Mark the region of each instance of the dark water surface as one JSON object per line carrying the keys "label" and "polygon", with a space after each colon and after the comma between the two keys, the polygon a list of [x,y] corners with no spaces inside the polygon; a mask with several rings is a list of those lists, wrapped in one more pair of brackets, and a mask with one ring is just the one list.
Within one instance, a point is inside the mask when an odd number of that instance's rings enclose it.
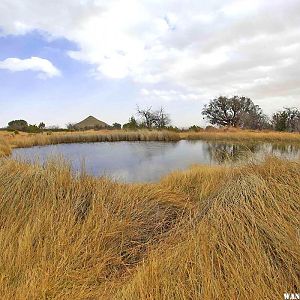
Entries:
{"label": "dark water surface", "polygon": [[289,158],[296,159],[300,157],[300,148],[292,145],[254,144],[244,145],[199,141],[187,141],[183,140],[178,142],[112,142],[95,143],[73,144],[63,144],[38,147],[15,149],[12,157],[27,161],[38,161],[42,163],[46,160],[53,157],[60,156],[71,163],[72,167],[75,172],[81,172],[83,164],[87,173],[92,175],[99,176],[105,175],[120,181],[129,182],[142,182],[157,181],[163,176],[174,170],[183,170],[194,164],[217,164],[242,160],[250,156],[254,156],[260,158],[267,154],[272,154]]}

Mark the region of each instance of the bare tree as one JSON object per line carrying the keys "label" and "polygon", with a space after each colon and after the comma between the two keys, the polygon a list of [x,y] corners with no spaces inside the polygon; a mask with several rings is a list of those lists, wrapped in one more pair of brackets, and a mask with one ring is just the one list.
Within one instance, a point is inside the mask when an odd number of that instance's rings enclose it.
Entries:
{"label": "bare tree", "polygon": [[164,128],[169,125],[170,125],[171,122],[169,116],[165,111],[163,107],[162,106],[159,110],[155,111],[152,110],[152,106],[145,109],[140,109],[142,108],[137,107],[137,113],[140,117],[141,121],[141,125],[147,128]]}
{"label": "bare tree", "polygon": [[171,121],[168,114],[166,113],[163,107],[160,108],[160,109],[155,112],[154,113],[154,122],[157,128],[164,128],[170,125]]}
{"label": "bare tree", "polygon": [[145,127],[150,129],[151,128],[155,125],[156,119],[156,118],[152,111],[152,107],[147,107],[149,108],[143,109],[139,108],[139,106],[137,106],[137,114],[140,116],[141,120],[142,126],[146,126]]}

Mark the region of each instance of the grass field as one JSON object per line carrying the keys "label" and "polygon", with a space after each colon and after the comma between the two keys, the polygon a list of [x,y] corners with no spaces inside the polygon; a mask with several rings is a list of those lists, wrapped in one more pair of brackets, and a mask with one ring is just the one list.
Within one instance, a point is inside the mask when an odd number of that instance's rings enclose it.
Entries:
{"label": "grass field", "polygon": [[0,294],[3,299],[283,299],[283,292],[296,292],[300,285],[299,217],[300,205],[300,163],[270,158],[263,164],[252,164],[236,167],[214,166],[197,166],[183,172],[175,172],[154,184],[120,184],[104,179],[98,179],[86,176],[73,177],[68,166],[60,162],[49,162],[47,166],[27,165],[8,158],[0,160]]}
{"label": "grass field", "polygon": [[229,130],[221,130],[207,131],[195,132],[189,133],[191,132],[186,132],[181,134],[181,138],[192,140],[205,140],[228,141],[251,142],[271,142],[282,143],[280,142],[289,143],[300,143],[300,133],[293,133],[273,131],[255,131],[245,130],[231,129]]}

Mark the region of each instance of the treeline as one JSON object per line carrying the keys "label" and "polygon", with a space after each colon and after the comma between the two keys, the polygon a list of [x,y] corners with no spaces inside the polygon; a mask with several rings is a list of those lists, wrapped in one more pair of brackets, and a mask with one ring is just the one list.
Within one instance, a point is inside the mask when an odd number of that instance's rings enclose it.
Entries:
{"label": "treeline", "polygon": [[[300,132],[300,110],[296,108],[286,108],[273,114],[270,118],[264,113],[262,109],[249,98],[241,96],[237,96],[229,97],[221,96],[210,101],[209,104],[205,105],[202,111],[203,118],[207,120],[211,125],[219,127],[232,127],[245,129],[260,130],[266,129],[271,130],[293,132]],[[129,119],[129,122],[123,125],[123,129],[129,129],[133,130],[142,128],[153,129],[160,129],[179,130],[178,128],[171,125],[171,121],[169,116],[162,107],[158,110],[152,110],[152,108],[140,109],[142,108],[137,107],[137,118],[133,116]],[[194,131],[199,131],[203,129],[200,126],[194,125],[188,128]],[[207,126],[208,129],[215,128],[211,126]]]}
{"label": "treeline", "polygon": [[222,126],[238,127],[248,129],[262,130],[263,129],[272,129],[277,131],[300,132],[300,111],[296,108],[286,108],[273,114],[271,118],[268,117],[258,105],[254,104],[252,100],[246,97],[234,96],[230,98],[222,96],[218,97],[218,98],[211,100],[209,104],[204,106],[202,113],[207,120],[213,125]]}
{"label": "treeline", "polygon": [[[256,130],[271,130],[291,132],[300,132],[300,110],[297,108],[285,108],[275,113],[270,118],[265,114],[262,109],[249,98],[241,96],[237,96],[229,97],[221,96],[210,101],[202,110],[203,119],[205,119],[212,125],[205,127],[212,129],[216,127],[231,127]],[[154,111],[153,107],[143,108],[137,107],[135,114],[131,116],[128,122],[124,124],[115,123],[111,126],[101,127],[95,127],[94,130],[109,129],[123,129],[127,130],[148,129],[164,129],[178,131],[185,130],[172,126],[170,117],[163,107]],[[14,120],[8,123],[7,130],[18,132],[21,131],[32,133],[36,133],[46,131],[72,131],[77,130],[74,124],[68,123],[66,129],[60,128],[58,126],[46,127],[44,122],[39,123],[39,125],[33,125],[29,124],[24,120]],[[187,130],[199,131],[204,129],[200,126],[194,125]]]}
{"label": "treeline", "polygon": [[14,120],[9,122],[7,127],[6,129],[10,131],[15,131],[13,132],[18,133],[18,131],[21,131],[31,133],[38,133],[43,131],[46,127],[45,123],[41,122],[40,121],[39,125],[34,124],[34,125],[28,123],[27,121],[21,119],[19,120]]}

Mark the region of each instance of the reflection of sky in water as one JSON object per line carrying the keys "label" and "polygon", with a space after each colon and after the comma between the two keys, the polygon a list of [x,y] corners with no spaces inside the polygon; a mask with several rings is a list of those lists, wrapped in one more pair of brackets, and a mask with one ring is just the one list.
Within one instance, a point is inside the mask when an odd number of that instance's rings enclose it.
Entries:
{"label": "reflection of sky in water", "polygon": [[229,144],[215,143],[200,141],[180,141],[175,143],[157,142],[118,142],[75,144],[64,144],[13,150],[13,156],[27,160],[39,160],[42,162],[48,157],[60,155],[72,162],[73,169],[77,171],[81,169],[83,162],[87,173],[97,176],[106,175],[122,181],[131,182],[138,182],[153,181],[157,180],[171,171],[179,169],[185,169],[194,164],[215,164],[224,162],[225,158],[231,157],[237,159],[240,154],[246,150],[260,154],[265,153],[272,153],[278,155],[283,155],[287,154],[292,157],[298,157],[300,152],[298,148],[292,148],[289,146],[272,146],[269,144],[257,144],[250,147],[238,146]]}

